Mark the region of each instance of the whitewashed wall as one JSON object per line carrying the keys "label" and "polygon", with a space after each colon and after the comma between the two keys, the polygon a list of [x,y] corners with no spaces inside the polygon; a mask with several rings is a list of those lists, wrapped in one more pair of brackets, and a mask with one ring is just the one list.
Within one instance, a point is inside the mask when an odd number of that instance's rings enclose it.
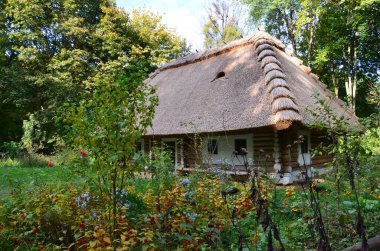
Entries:
{"label": "whitewashed wall", "polygon": [[[248,152],[247,157],[249,164],[253,164],[253,152],[254,148],[253,143],[253,134],[242,134],[240,135],[236,135],[214,136],[204,137],[202,141],[202,155],[204,164],[223,165],[230,165],[228,166],[237,165],[243,165],[242,160],[243,162],[242,156],[238,155],[240,162],[232,154],[235,149],[235,139],[247,139],[247,150]],[[208,148],[207,144],[209,139],[216,139],[218,147],[218,154],[208,154]]]}

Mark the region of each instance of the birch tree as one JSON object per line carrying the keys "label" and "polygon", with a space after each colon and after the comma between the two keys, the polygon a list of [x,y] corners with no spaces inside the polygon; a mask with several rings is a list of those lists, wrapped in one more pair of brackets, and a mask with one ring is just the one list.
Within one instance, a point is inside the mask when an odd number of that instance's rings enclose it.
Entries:
{"label": "birch tree", "polygon": [[242,20],[244,13],[244,7],[239,1],[235,0],[230,1],[224,0],[212,0],[207,7],[207,18],[203,26],[204,43],[204,47],[207,49],[220,46],[221,45],[226,44],[243,36],[244,32]]}

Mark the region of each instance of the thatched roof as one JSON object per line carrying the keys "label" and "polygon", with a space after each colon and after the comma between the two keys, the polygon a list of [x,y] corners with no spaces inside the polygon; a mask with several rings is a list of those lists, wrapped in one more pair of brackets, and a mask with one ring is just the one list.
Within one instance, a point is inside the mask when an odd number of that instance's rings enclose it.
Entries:
{"label": "thatched roof", "polygon": [[[316,101],[311,97],[318,92],[322,98],[334,97],[324,84],[319,81],[317,76],[312,73],[309,67],[302,65],[302,61],[286,53],[284,44],[263,31],[230,43],[222,47],[197,53],[181,58],[162,66],[155,72],[151,74],[147,82],[156,86],[159,100],[152,126],[148,131],[148,135],[179,135],[177,134],[216,132],[247,129],[268,126],[273,126],[279,129],[285,129],[295,122],[306,124],[310,123],[311,119],[305,109],[313,109]],[[343,115],[353,122],[358,120],[346,107],[344,103],[336,98],[330,103],[337,115]]]}

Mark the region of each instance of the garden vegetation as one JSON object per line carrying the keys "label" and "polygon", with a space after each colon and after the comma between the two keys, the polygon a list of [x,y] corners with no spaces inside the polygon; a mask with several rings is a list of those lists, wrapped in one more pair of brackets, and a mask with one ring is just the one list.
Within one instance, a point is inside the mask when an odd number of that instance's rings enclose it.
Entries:
{"label": "garden vegetation", "polygon": [[[89,1],[70,0],[28,2],[9,0],[0,2],[0,63],[0,98],[1,133],[0,188],[0,250],[264,250],[339,250],[359,243],[364,251],[371,247],[370,239],[380,234],[380,151],[379,102],[378,89],[374,89],[368,102],[372,107],[372,115],[362,119],[362,128],[354,128],[343,119],[335,116],[326,102],[315,98],[319,111],[308,111],[316,118],[310,128],[325,130],[329,145],[322,145],[312,150],[314,155],[327,153],[334,156],[327,175],[310,176],[308,166],[302,166],[304,182],[290,186],[277,186],[268,173],[267,163],[273,154],[259,149],[259,158],[251,165],[243,161],[247,171],[244,181],[237,181],[222,169],[216,169],[209,173],[177,173],[174,169],[170,153],[160,148],[155,148],[151,155],[137,152],[137,142],[151,124],[157,102],[154,88],[143,81],[160,64],[189,52],[185,42],[161,23],[160,17],[149,11],[141,10],[128,13],[107,0]],[[288,146],[289,150],[304,141],[302,137]]]}

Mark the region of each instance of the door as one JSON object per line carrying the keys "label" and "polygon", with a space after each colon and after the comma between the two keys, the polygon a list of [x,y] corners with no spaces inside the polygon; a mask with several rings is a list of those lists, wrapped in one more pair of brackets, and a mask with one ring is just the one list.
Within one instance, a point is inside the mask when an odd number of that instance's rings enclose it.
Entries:
{"label": "door", "polygon": [[164,150],[169,153],[171,162],[172,162],[175,167],[176,165],[176,141],[174,140],[164,140],[163,142]]}

